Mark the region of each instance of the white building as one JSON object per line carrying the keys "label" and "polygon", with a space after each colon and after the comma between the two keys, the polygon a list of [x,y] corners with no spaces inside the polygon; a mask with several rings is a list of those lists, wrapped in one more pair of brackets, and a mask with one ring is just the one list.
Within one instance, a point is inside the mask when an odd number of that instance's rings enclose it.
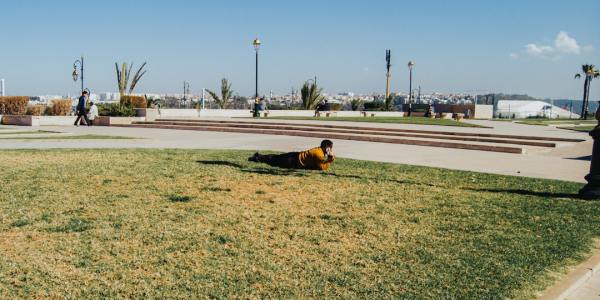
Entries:
{"label": "white building", "polygon": [[495,110],[495,116],[502,118],[528,118],[532,117],[549,118],[579,118],[578,114],[566,110],[543,101],[527,100],[498,100]]}

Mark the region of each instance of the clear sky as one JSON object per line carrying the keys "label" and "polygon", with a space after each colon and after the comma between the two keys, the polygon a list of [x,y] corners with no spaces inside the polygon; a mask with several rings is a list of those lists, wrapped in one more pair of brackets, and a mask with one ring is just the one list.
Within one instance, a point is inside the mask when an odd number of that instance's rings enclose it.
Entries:
{"label": "clear sky", "polygon": [[[408,88],[408,60],[416,60],[413,85],[421,85],[424,91],[454,92],[485,91],[528,94],[539,97],[581,99],[583,81],[572,79],[583,63],[600,64],[600,0],[564,1],[510,0],[484,1],[386,1],[380,0],[358,1],[345,0],[265,1],[222,0],[216,1],[132,1],[125,0],[81,1],[5,0],[0,3],[0,78],[5,78],[9,95],[75,94],[80,86],[71,80],[72,62],[83,53],[86,64],[86,85],[94,92],[117,91],[114,62],[148,62],[147,72],[135,92],[160,93],[180,93],[184,80],[190,81],[192,92],[197,93],[204,87],[217,90],[222,76],[230,79],[236,92],[242,95],[252,95],[254,87],[254,51],[250,42],[257,36],[264,42],[260,52],[260,93],[286,93],[316,75],[319,83],[328,92],[383,93],[385,88],[385,49],[392,49],[392,90],[406,92]],[[600,100],[600,79],[592,83],[591,100]]]}

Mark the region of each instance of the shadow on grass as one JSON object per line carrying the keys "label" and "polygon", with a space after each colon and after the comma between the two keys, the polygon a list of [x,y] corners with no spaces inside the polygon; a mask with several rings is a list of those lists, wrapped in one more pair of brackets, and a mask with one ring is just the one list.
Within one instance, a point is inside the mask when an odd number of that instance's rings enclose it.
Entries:
{"label": "shadow on grass", "polygon": [[214,161],[202,160],[198,160],[197,163],[205,165],[210,165],[225,166],[237,168],[242,172],[249,173],[261,174],[266,175],[289,176],[297,176],[301,177],[307,175],[301,170],[291,169],[287,169],[274,167],[270,168],[266,167],[247,167],[243,165],[234,162],[218,160]]}
{"label": "shadow on grass", "polygon": [[591,160],[592,156],[590,154],[589,156],[585,156],[577,157],[567,158],[573,160],[592,161]]}
{"label": "shadow on grass", "polygon": [[514,194],[528,196],[533,196],[551,198],[561,198],[576,199],[581,200],[578,194],[566,193],[562,193],[542,192],[520,189],[486,189],[464,188],[467,190],[480,192],[484,192],[503,193]]}

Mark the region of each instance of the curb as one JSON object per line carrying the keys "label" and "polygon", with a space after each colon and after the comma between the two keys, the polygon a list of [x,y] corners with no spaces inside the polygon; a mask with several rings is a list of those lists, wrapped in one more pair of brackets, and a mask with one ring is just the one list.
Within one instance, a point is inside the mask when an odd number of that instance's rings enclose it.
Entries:
{"label": "curb", "polygon": [[540,300],[566,300],[574,292],[585,284],[592,276],[600,274],[600,250],[597,250],[589,259],[577,266],[574,270],[570,271],[567,275],[543,292],[541,296],[537,298]]}

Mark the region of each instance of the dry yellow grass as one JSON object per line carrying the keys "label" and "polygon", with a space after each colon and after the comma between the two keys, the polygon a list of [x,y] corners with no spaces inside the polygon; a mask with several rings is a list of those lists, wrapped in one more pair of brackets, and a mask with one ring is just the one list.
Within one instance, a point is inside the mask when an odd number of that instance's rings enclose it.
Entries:
{"label": "dry yellow grass", "polygon": [[578,184],[339,159],[329,172],[289,171],[246,162],[249,152],[222,151],[144,150],[0,151],[0,154],[0,275],[0,298],[31,297],[50,297],[95,298],[100,297],[155,298],[237,297],[241,298],[334,297],[355,298],[529,298],[550,283],[549,271],[560,271],[566,265],[582,259],[592,246],[592,239],[600,234],[600,204],[572,199]]}

